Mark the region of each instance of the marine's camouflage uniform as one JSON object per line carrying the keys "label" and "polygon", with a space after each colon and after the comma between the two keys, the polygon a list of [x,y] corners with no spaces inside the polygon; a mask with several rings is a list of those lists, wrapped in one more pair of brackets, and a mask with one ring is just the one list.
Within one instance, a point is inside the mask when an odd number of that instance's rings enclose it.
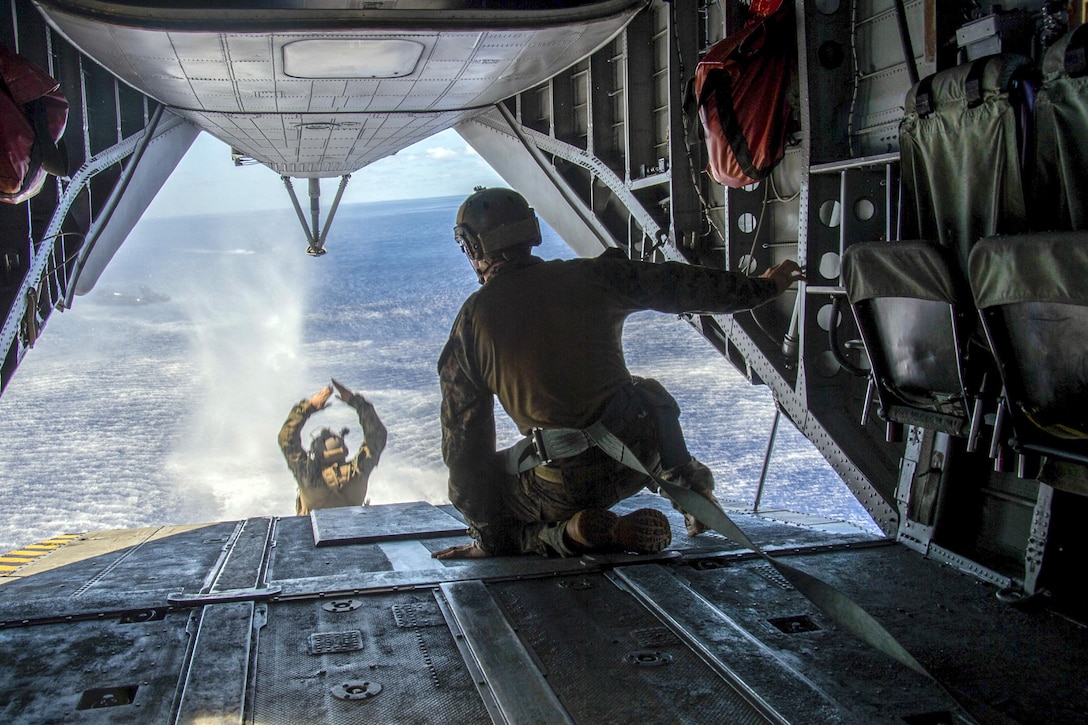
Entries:
{"label": "marine's camouflage uniform", "polygon": [[775,281],[681,263],[631,262],[621,250],[610,250],[593,259],[543,261],[531,256],[506,262],[463,304],[438,364],[443,399],[441,409],[443,457],[449,469],[449,500],[467,517],[473,537],[490,553],[526,552],[572,554],[562,539],[566,520],[581,508],[610,506],[640,490],[647,481],[597,450],[516,476],[505,473],[496,446],[494,394],[524,435],[534,428],[584,428],[600,419],[648,466],[657,465],[657,441],[651,407],[676,405],[666,391],[652,380],[635,387],[621,351],[624,319],[636,311],[731,313],[757,306],[778,295]]}
{"label": "marine's camouflage uniform", "polygon": [[278,436],[279,445],[298,485],[298,494],[296,498],[296,514],[305,515],[314,509],[362,505],[365,499],[369,477],[378,463],[387,441],[387,431],[377,415],[373,405],[357,392],[346,402],[357,411],[365,440],[353,459],[347,460],[331,479],[333,483],[327,483],[320,469],[301,445],[301,431],[307,420],[316,410],[307,398],[293,407]]}

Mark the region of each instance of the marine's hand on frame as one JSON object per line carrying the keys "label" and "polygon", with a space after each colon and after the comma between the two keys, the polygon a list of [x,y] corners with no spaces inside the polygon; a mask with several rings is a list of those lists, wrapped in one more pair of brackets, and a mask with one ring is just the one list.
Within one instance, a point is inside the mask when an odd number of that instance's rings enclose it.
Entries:
{"label": "marine's hand on frame", "polygon": [[774,280],[779,294],[783,293],[792,283],[800,281],[808,281],[803,271],[796,261],[792,260],[787,260],[766,270],[760,277]]}

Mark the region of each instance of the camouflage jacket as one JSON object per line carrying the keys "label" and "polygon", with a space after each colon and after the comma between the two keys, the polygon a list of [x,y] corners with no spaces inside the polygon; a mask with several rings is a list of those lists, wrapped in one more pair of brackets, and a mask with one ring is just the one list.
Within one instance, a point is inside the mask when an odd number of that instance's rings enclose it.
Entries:
{"label": "camouflage jacket", "polygon": [[306,398],[293,407],[279,433],[278,441],[287,463],[297,482],[296,514],[304,515],[315,509],[364,504],[369,477],[378,463],[387,441],[387,431],[377,415],[373,405],[356,392],[348,402],[357,412],[365,440],[354,457],[342,465],[347,469],[329,483],[301,443],[301,430],[309,418],[316,410]]}
{"label": "camouflage jacket", "polygon": [[524,434],[532,428],[583,428],[596,420],[613,394],[632,380],[621,349],[624,319],[636,311],[731,313],[755,307],[778,295],[773,280],[675,262],[659,264],[629,260],[621,250],[612,249],[593,259],[543,261],[535,257],[509,261],[492,275],[488,282],[465,301],[456,319],[438,365],[442,396],[441,412],[443,457],[449,469],[449,500],[468,518],[474,535],[488,551],[503,551],[512,545],[500,498],[503,472],[495,449],[494,395]]}

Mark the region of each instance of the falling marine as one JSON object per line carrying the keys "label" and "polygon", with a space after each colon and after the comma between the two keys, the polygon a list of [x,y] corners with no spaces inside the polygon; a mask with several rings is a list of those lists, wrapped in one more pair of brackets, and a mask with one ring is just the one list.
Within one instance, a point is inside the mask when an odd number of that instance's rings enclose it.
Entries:
{"label": "falling marine", "polygon": [[[1088,616],[1081,580],[1088,551],[1088,304],[1088,2],[925,0],[607,0],[547,3],[485,0],[225,3],[74,0],[5,0],[0,43],[49,70],[67,96],[69,170],[22,204],[0,204],[1,390],[57,311],[87,293],[199,132],[228,143],[237,163],[260,163],[282,177],[312,255],[320,254],[349,174],[443,129],[454,128],[582,256],[616,247],[639,259],[699,264],[756,274],[789,257],[805,264],[808,282],[754,313],[685,318],[752,383],[769,387],[780,415],[812,441],[884,533],[743,502],[725,502],[731,526],[690,539],[670,506],[674,541],[660,554],[438,561],[430,553],[465,540],[465,524],[451,507],[418,503],[316,510],[311,515],[72,534],[4,556],[0,594],[0,720],[7,723],[666,722],[775,723],[1088,723]],[[750,33],[734,52],[750,58],[769,51],[762,19],[787,11],[788,74],[760,81],[784,100],[782,156],[744,185],[721,185],[706,170],[714,142],[692,80],[719,42]],[[740,99],[755,78],[741,71],[715,93]],[[318,179],[342,179],[323,224]],[[309,187],[308,217],[293,188],[303,178]],[[637,497],[621,506],[661,506],[659,499]]]}

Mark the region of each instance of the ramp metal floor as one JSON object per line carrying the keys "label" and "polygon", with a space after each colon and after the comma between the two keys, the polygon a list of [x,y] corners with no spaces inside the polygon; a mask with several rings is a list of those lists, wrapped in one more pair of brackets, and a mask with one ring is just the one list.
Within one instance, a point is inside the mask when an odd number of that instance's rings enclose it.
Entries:
{"label": "ramp metal floor", "polygon": [[643,495],[622,503],[620,510],[652,505],[669,515],[675,541],[657,556],[612,555],[556,560],[532,556],[439,562],[430,553],[466,539],[456,510],[416,503],[196,526],[84,534],[0,580],[0,721],[14,723],[72,722],[403,723],[619,723],[803,723],[1084,722],[1088,714],[1088,653],[1083,626],[1047,611],[1012,608],[995,597],[995,587],[851,525],[773,512],[778,521],[733,509],[733,519],[761,548],[832,585],[870,612],[936,679],[917,674],[843,631],[763,560],[716,533],[687,538],[680,515],[659,497]]}

